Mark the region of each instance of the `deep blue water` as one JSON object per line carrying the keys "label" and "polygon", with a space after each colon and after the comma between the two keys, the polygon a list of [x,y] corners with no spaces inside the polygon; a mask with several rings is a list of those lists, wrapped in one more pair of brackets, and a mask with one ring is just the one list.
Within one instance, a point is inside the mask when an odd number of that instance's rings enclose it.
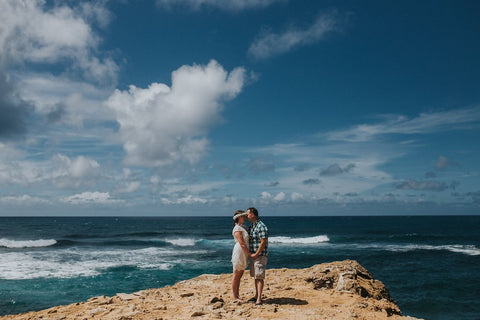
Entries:
{"label": "deep blue water", "polygon": [[[233,246],[231,217],[164,217],[94,218],[90,217],[56,218],[0,218],[0,315],[18,313],[86,300],[92,296],[111,295],[121,292],[133,292],[148,288],[164,286],[205,273],[231,273],[230,257]],[[443,217],[263,217],[269,229],[269,268],[291,267],[298,268],[336,260],[353,259],[358,261],[385,284],[405,315],[428,319],[480,319],[480,216]]]}

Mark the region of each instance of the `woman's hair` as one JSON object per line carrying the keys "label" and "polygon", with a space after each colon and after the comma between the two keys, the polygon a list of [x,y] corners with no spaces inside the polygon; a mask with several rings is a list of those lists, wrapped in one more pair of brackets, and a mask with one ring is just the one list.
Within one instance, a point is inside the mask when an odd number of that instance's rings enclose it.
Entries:
{"label": "woman's hair", "polygon": [[[238,214],[246,212],[243,210],[238,210],[232,215],[234,216]],[[234,219],[233,227],[234,225],[238,223],[238,219],[240,218],[238,218]]]}

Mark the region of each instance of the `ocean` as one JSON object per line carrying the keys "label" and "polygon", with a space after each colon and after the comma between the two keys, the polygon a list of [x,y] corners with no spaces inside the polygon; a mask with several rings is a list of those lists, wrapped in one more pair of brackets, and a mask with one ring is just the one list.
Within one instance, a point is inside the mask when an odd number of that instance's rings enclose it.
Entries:
{"label": "ocean", "polygon": [[[0,218],[0,315],[13,314],[83,301],[95,296],[104,295],[111,296],[121,292],[129,293],[144,289],[161,287],[206,273],[231,273],[231,253],[234,243],[231,233],[233,220],[229,217],[90,217]],[[480,319],[480,216],[342,217],[265,217],[261,218],[269,228],[269,257],[268,268],[302,268],[321,263],[347,259],[355,259],[370,271],[374,277],[384,283],[404,314],[425,319]]]}

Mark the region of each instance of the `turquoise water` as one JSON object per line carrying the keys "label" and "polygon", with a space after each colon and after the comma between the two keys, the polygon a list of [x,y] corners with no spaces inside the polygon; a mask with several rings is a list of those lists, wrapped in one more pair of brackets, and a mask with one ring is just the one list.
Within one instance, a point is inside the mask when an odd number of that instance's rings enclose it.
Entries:
{"label": "turquoise water", "polygon": [[[0,218],[0,315],[38,310],[56,305],[84,301],[93,296],[115,294],[119,292],[132,292],[148,288],[164,286],[205,273],[231,273],[230,259],[233,242],[231,234],[232,222],[230,217],[86,218],[79,218]],[[269,228],[269,268],[299,268],[336,260],[353,259],[358,261],[387,286],[392,296],[397,302],[404,314],[427,319],[480,319],[480,216],[463,216],[459,217],[264,217],[263,220]]]}

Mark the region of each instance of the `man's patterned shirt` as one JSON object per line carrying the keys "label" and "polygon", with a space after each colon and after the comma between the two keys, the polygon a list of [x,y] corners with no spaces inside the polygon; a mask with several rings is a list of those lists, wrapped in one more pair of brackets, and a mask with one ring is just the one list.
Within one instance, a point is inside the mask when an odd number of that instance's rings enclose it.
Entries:
{"label": "man's patterned shirt", "polygon": [[265,224],[259,219],[249,227],[249,248],[250,252],[254,254],[258,250],[262,238],[266,238],[267,239],[267,243],[264,250],[260,253],[260,256],[268,256],[268,230]]}

